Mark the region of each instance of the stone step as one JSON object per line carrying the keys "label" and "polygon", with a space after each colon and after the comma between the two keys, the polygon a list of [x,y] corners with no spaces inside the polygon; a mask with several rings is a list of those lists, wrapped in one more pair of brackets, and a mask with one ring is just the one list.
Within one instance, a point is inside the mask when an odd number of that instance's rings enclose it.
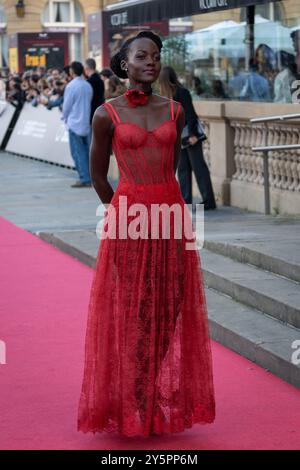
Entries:
{"label": "stone step", "polygon": [[300,347],[300,331],[292,326],[282,324],[273,318],[254,309],[243,305],[238,302],[211,289],[207,288],[206,293],[211,337],[218,342],[266,369],[275,375],[295,386],[300,388],[300,353],[297,353]]}
{"label": "stone step", "polygon": [[211,252],[206,249],[201,249],[200,253],[205,280],[207,286],[227,295],[240,302],[270,315],[284,323],[287,323],[297,328],[300,328],[300,285],[296,282],[285,278],[270,272],[259,269],[251,265],[243,264],[221,255]]}
{"label": "stone step", "polygon": [[[247,245],[240,243],[230,243],[226,241],[220,241],[206,240],[204,246],[210,251],[230,258],[236,261],[253,265],[257,267],[274,273],[295,281],[300,282],[300,264],[295,261],[293,247],[289,246],[290,252],[288,257],[286,253],[281,253],[278,249],[278,242],[272,244],[271,241],[267,246],[264,242],[247,243]],[[297,246],[294,247],[297,251]]]}

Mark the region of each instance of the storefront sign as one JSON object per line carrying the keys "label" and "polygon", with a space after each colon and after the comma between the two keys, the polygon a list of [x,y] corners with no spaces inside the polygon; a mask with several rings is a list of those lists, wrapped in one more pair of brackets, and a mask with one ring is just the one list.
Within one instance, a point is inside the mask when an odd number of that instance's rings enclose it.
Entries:
{"label": "storefront sign", "polygon": [[173,18],[177,18],[216,11],[262,4],[270,2],[272,0],[183,0],[145,0],[131,5],[122,7],[122,4],[119,3],[107,6],[103,12],[103,21],[111,27],[116,29],[124,27],[124,25],[143,25],[145,22],[163,20],[167,20]]}
{"label": "storefront sign", "polygon": [[82,27],[64,27],[51,26],[47,27],[44,27],[44,31],[49,32],[58,32],[75,33],[82,33],[84,28]]}
{"label": "storefront sign", "polygon": [[38,66],[43,66],[48,68],[55,67],[64,67],[68,62],[68,34],[60,32],[54,33],[42,32],[44,33],[18,33],[17,35],[19,72],[22,72],[27,69]]}

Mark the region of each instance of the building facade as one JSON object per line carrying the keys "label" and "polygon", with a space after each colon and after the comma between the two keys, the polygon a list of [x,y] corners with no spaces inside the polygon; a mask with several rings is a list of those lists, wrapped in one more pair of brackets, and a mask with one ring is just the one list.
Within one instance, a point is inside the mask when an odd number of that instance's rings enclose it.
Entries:
{"label": "building facade", "polygon": [[[88,55],[89,47],[88,42],[89,36],[88,25],[90,15],[99,13],[107,4],[113,3],[109,0],[87,0],[83,1],[75,0],[35,0],[19,2],[15,0],[0,0],[0,68],[10,66],[11,69],[20,70],[24,69],[24,64],[19,55],[17,49],[21,48],[24,54],[32,55],[33,59],[28,58],[28,66],[38,62],[36,51],[28,51],[28,49],[49,48],[54,48],[54,52],[61,54],[66,62],[70,60],[82,60]],[[23,4],[21,10],[17,9],[16,4]],[[43,64],[44,57],[42,53],[41,66]],[[19,33],[23,33],[23,37],[18,38]],[[62,60],[58,59],[59,65]]]}

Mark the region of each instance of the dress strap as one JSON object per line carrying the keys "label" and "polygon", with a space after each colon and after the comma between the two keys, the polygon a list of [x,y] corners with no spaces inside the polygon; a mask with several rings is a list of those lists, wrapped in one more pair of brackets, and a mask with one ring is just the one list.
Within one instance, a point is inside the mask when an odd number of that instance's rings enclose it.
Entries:
{"label": "dress strap", "polygon": [[173,122],[174,118],[174,103],[172,99],[170,100],[171,114],[171,119]]}
{"label": "dress strap", "polygon": [[107,110],[114,124],[121,122],[119,117],[115,109],[110,102],[107,102],[103,104],[103,105]]}
{"label": "dress strap", "polygon": [[[171,108],[171,119],[174,120],[174,100],[171,100],[170,104]],[[180,103],[178,103],[177,108],[175,119],[175,123],[176,122],[179,114],[180,108],[181,107]]]}

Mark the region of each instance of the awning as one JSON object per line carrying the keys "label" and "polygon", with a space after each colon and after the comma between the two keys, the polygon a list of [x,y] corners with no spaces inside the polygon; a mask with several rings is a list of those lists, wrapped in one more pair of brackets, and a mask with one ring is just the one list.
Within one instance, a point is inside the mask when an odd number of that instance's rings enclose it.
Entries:
{"label": "awning", "polygon": [[174,18],[178,18],[217,11],[262,4],[270,2],[275,0],[130,0],[109,5],[103,10],[104,18],[109,28],[116,28],[128,25],[141,25],[147,22],[166,20]]}

